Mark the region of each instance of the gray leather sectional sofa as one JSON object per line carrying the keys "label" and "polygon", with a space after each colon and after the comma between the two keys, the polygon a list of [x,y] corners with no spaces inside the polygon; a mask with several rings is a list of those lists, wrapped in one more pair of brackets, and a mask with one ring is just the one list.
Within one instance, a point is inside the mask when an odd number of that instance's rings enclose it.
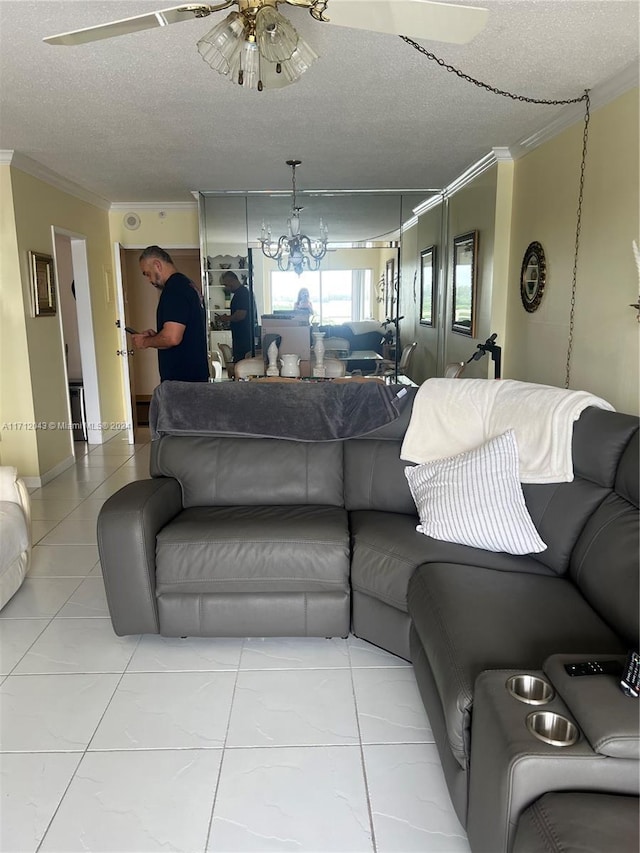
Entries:
{"label": "gray leather sectional sofa", "polygon": [[[412,394],[407,394],[399,419],[365,436],[342,441],[314,442],[213,435],[164,435],[152,443],[151,478],[125,486],[105,503],[98,519],[98,543],[111,617],[116,634],[159,633],[169,636],[345,636],[350,632],[411,661],[432,727],[453,803],[475,851],[512,850],[519,817],[547,791],[584,791],[631,796],[637,808],[640,742],[636,701],[623,695],[612,676],[568,679],[563,659],[623,659],[628,649],[639,649],[638,417],[587,408],[573,427],[574,482],[523,486],[530,514],[548,549],[536,555],[511,556],[438,541],[416,532],[417,517],[399,452],[410,415]],[[559,746],[540,741],[527,726],[536,707],[514,699],[504,686],[517,673],[530,674],[550,685],[553,698],[543,708],[575,724],[579,738],[573,746]]]}

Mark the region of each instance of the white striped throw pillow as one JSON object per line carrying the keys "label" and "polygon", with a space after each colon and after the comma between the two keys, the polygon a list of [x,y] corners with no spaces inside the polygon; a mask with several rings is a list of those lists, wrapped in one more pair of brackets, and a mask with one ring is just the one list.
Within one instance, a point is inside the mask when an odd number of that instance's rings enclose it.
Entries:
{"label": "white striped throw pillow", "polygon": [[436,539],[462,544],[491,551],[515,554],[526,554],[544,551],[547,546],[540,538],[527,509],[519,478],[518,450],[514,430],[509,430],[478,448],[457,455],[404,469],[420,519],[417,531]]}

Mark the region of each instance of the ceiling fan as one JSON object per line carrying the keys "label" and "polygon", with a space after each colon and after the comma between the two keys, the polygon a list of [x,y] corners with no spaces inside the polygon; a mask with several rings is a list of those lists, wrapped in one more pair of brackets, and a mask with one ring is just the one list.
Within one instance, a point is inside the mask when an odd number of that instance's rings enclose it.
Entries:
{"label": "ceiling fan", "polygon": [[311,47],[302,39],[286,17],[278,12],[277,7],[282,4],[307,8],[314,20],[345,27],[461,44],[471,41],[485,26],[488,16],[488,9],[426,0],[226,0],[217,4],[188,4],[48,37],[43,40],[52,45],[77,45],[207,16],[232,6],[238,7],[196,43],[200,54],[209,65],[232,81],[248,88],[276,88],[295,82],[318,57]]}

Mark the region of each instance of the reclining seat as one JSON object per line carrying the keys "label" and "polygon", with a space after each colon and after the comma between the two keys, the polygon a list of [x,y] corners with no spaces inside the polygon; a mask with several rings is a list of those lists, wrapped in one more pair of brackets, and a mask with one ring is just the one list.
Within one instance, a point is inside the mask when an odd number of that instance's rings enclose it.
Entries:
{"label": "reclining seat", "polygon": [[165,435],[152,443],[151,479],[129,484],[105,502],[98,519],[98,541],[108,602],[116,634],[157,633],[167,636],[346,636],[349,631],[350,609],[348,522],[343,500],[343,442],[304,442],[263,438]]}
{"label": "reclining seat", "polygon": [[480,672],[493,669],[541,669],[546,658],[554,653],[623,654],[630,648],[638,648],[638,418],[591,408],[585,410],[573,428],[574,482],[523,486],[528,508],[547,549],[534,557],[499,556],[511,560],[505,571],[483,562],[472,565],[438,557],[417,569],[408,584],[408,609],[412,622],[410,642],[411,658],[439,751],[454,806],[463,825],[466,821],[467,775],[471,756],[470,730],[474,683]]}

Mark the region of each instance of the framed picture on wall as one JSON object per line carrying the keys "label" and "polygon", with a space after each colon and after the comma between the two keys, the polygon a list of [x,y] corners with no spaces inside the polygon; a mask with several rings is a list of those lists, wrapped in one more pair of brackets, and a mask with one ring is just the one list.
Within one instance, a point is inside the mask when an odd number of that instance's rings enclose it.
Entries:
{"label": "framed picture on wall", "polygon": [[384,297],[385,315],[386,318],[392,318],[394,313],[394,300],[395,294],[394,290],[395,272],[395,258],[391,258],[386,262],[385,273],[385,299]]}
{"label": "framed picture on wall", "polygon": [[452,331],[472,337],[475,337],[475,318],[477,298],[477,284],[478,230],[455,237],[453,243],[453,294]]}
{"label": "framed picture on wall", "polygon": [[54,266],[53,257],[45,254],[29,251],[28,256],[32,296],[33,312],[33,317],[52,316],[56,314],[56,300]]}
{"label": "framed picture on wall", "polygon": [[434,326],[436,290],[436,247],[432,246],[425,249],[421,252],[420,281],[420,312],[419,321],[421,325]]}

